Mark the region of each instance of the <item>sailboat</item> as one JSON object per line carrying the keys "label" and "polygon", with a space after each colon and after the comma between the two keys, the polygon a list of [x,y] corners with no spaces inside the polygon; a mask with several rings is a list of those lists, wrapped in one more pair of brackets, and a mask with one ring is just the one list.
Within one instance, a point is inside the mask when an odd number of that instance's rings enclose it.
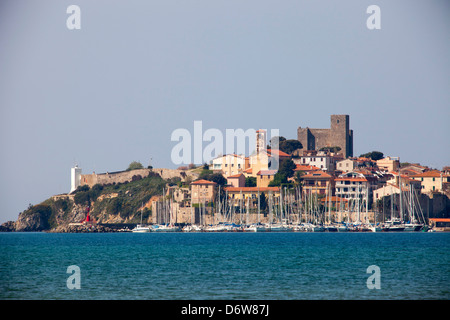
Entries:
{"label": "sailboat", "polygon": [[132,228],[132,232],[137,233],[145,233],[150,232],[150,227],[142,224],[142,211],[143,205],[142,203],[141,210],[141,220],[140,224],[136,224],[138,225],[133,229]]}

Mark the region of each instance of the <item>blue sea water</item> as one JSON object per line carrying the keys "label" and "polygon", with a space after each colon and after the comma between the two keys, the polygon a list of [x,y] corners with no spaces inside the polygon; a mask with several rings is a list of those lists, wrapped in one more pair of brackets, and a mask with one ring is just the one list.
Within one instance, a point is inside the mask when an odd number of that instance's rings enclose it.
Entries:
{"label": "blue sea water", "polygon": [[[0,233],[0,299],[101,299],[208,300],[212,299],[231,300],[255,299],[259,300],[324,299],[340,300],[369,299],[450,299],[450,233],[419,233],[152,233],[144,234],[122,233],[83,234],[32,233]],[[80,289],[68,289],[66,280],[72,275],[66,271],[71,264],[80,267]],[[367,280],[372,274],[366,271],[371,264],[380,267],[380,289],[368,289]]]}

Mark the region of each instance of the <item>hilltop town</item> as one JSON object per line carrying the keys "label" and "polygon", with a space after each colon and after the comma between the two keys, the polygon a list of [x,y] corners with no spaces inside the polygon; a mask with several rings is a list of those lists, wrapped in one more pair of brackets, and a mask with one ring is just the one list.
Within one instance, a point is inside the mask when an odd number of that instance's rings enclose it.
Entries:
{"label": "hilltop town", "polygon": [[[430,219],[449,218],[450,206],[450,167],[444,167],[442,171],[415,163],[401,163],[398,157],[375,150],[359,156],[353,156],[353,131],[349,127],[349,115],[330,115],[331,124],[329,129],[297,128],[297,139],[287,139],[281,136],[276,150],[267,139],[265,130],[256,130],[255,152],[249,155],[227,154],[218,156],[206,164],[182,166],[177,169],[165,169],[145,168],[139,163],[135,162],[125,171],[86,174],[77,166],[71,169],[71,191],[67,194],[57,195],[36,206],[31,206],[20,214],[17,222],[9,222],[1,226],[3,230],[32,231],[37,230],[61,230],[61,226],[95,224],[111,227],[137,223],[189,225],[212,225],[225,222],[240,223],[313,222],[317,223],[350,222],[374,223],[394,218],[416,220],[420,218],[428,224]],[[279,165],[277,170],[272,169],[274,160]]]}

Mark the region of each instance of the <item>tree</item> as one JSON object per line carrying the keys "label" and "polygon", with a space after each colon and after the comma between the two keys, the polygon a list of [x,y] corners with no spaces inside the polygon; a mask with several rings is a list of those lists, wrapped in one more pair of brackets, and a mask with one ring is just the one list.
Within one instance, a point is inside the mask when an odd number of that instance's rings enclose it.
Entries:
{"label": "tree", "polygon": [[383,153],[378,151],[373,151],[368,153],[362,154],[359,156],[362,157],[369,158],[376,161],[377,160],[383,159],[384,157]]}
{"label": "tree", "polygon": [[279,143],[279,150],[280,150],[288,154],[292,154],[295,150],[303,148],[302,144],[297,140],[295,139],[291,139],[289,140],[285,140]]}
{"label": "tree", "polygon": [[256,177],[246,177],[245,180],[245,187],[256,187],[257,185]]}
{"label": "tree", "polygon": [[279,186],[284,183],[287,183],[287,179],[285,175],[283,173],[277,172],[274,177],[274,180],[270,181],[268,186],[270,187],[274,187]]}
{"label": "tree", "polygon": [[140,162],[134,161],[130,163],[126,171],[129,171],[139,169],[143,169],[143,165]]}
{"label": "tree", "polygon": [[280,166],[278,172],[279,173],[283,174],[286,178],[289,178],[293,176],[294,175],[294,171],[296,167],[295,163],[291,160],[293,159],[285,159],[281,161]]}
{"label": "tree", "polygon": [[[273,137],[270,141],[270,148],[276,148],[288,154],[292,154],[295,150],[303,148],[302,144],[298,140],[294,139],[289,139],[288,141],[285,137],[281,136],[275,136],[277,137]],[[276,139],[278,139],[278,148],[275,144]]]}
{"label": "tree", "polygon": [[320,151],[325,151],[335,153],[339,152],[341,149],[341,147],[337,146],[334,146],[330,147],[324,147],[319,150]]}

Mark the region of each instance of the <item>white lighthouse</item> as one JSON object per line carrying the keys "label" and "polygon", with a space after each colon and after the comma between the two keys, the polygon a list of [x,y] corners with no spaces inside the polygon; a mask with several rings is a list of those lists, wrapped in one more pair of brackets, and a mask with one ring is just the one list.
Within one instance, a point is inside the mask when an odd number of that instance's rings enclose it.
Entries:
{"label": "white lighthouse", "polygon": [[80,185],[81,179],[81,175],[82,169],[77,166],[79,165],[75,165],[75,167],[71,168],[71,188],[70,193],[71,193],[76,190],[79,185]]}

